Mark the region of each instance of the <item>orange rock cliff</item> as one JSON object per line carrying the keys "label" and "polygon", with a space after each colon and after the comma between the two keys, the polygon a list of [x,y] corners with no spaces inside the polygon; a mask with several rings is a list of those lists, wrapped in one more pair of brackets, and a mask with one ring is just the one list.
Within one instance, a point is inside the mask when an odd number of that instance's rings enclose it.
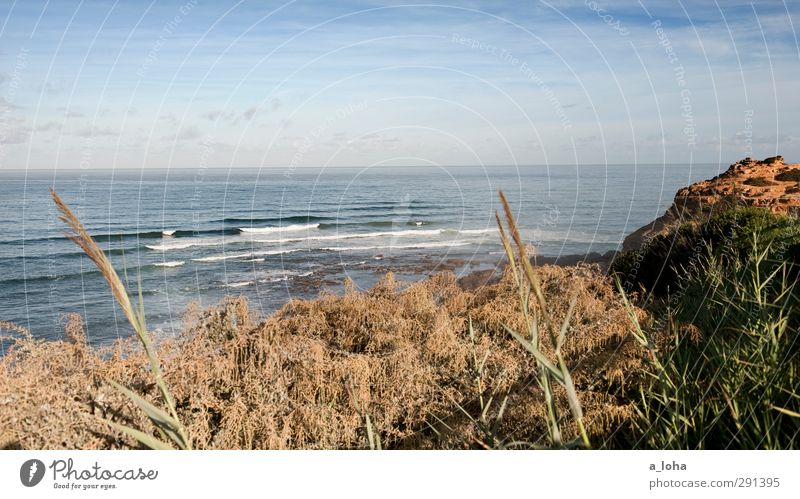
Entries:
{"label": "orange rock cliff", "polygon": [[782,156],[776,156],[760,161],[746,158],[733,164],[723,173],[709,180],[698,182],[677,191],[673,204],[662,216],[627,236],[623,243],[623,250],[637,249],[654,236],[665,233],[684,222],[703,222],[714,213],[736,205],[762,207],[784,214],[800,212],[800,164],[786,164]]}

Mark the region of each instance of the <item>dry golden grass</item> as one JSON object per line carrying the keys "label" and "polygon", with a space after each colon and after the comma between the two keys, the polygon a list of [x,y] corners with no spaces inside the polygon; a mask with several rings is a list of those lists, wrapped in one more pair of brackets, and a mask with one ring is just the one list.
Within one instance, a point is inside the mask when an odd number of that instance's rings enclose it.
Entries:
{"label": "dry golden grass", "polygon": [[[211,310],[188,309],[183,334],[156,344],[163,374],[175,400],[177,412],[195,449],[368,448],[366,415],[385,448],[467,448],[484,446],[483,436],[470,415],[479,412],[479,396],[509,399],[496,431],[506,446],[512,442],[545,443],[548,425],[541,390],[535,381],[535,361],[502,327],[524,330],[514,274],[506,273],[499,283],[470,292],[460,289],[453,274],[444,273],[408,287],[397,283],[390,273],[370,291],[360,293],[348,284],[343,295],[324,294],[313,300],[294,300],[263,321],[255,320],[243,299],[229,299]],[[146,355],[132,339],[101,350],[87,347],[80,316],[72,315],[66,323],[64,341],[42,342],[21,332],[0,365],[0,448],[137,448],[141,444],[109,427],[100,417],[154,433],[150,420],[126,397],[105,382],[111,378],[151,400],[159,400]],[[635,396],[645,368],[642,349],[636,344],[626,312],[610,281],[594,268],[583,266],[564,268],[547,266],[537,269],[551,320],[558,324],[566,314],[573,289],[578,297],[562,352],[570,369],[584,411],[586,428],[595,446],[611,445],[630,429],[635,410],[628,395]],[[565,393],[556,386],[560,414],[569,414]],[[565,439],[577,436],[577,430],[568,420],[563,428]],[[468,322],[471,316],[475,332],[474,342],[470,337]],[[13,326],[0,323],[0,336]],[[486,359],[479,371],[474,359]],[[539,307],[532,296],[530,308]]]}

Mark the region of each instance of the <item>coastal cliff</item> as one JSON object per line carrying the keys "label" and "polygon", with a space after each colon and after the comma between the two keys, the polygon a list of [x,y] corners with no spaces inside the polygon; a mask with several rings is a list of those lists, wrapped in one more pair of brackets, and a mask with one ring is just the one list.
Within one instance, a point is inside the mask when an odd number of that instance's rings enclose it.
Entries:
{"label": "coastal cliff", "polygon": [[709,180],[698,182],[677,191],[674,201],[665,214],[627,236],[623,243],[623,250],[638,249],[651,238],[668,232],[682,223],[692,222],[703,223],[714,213],[737,205],[767,208],[777,214],[787,214],[800,210],[800,164],[786,164],[782,156],[775,156],[762,161],[746,158],[733,164],[723,173]]}

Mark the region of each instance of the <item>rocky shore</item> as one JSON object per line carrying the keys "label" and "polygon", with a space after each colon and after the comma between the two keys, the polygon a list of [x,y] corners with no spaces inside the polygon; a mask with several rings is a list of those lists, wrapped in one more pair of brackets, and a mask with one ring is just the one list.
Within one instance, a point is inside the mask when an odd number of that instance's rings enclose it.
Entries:
{"label": "rocky shore", "polygon": [[709,180],[698,182],[677,191],[673,204],[663,215],[652,222],[640,228],[625,238],[622,249],[627,250],[638,249],[648,240],[658,235],[667,233],[680,224],[688,222],[702,223],[715,213],[734,206],[749,206],[766,208],[777,214],[787,214],[800,210],[800,164],[787,164],[782,156],[776,156],[759,161],[748,157],[733,164],[723,173]]}
{"label": "rocky shore", "polygon": [[[747,157],[730,165],[726,171],[711,179],[694,183],[677,191],[671,206],[662,216],[633,232],[624,239],[621,251],[635,250],[640,248],[649,240],[656,236],[668,233],[683,223],[704,223],[714,214],[735,206],[746,206],[766,208],[777,214],[787,214],[800,212],[800,164],[788,164],[781,155],[760,160]],[[583,255],[563,255],[556,257],[537,256],[531,259],[536,266],[551,265],[567,267],[583,264],[596,264],[603,272],[607,271],[617,255],[617,250],[600,254],[595,252]],[[472,290],[499,281],[500,270],[491,270],[474,271],[458,280],[464,290]]]}

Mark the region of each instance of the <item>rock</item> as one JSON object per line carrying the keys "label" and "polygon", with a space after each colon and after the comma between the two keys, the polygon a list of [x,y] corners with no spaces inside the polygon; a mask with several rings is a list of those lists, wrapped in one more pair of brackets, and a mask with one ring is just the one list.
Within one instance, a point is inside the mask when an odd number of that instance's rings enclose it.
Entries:
{"label": "rock", "polygon": [[776,213],[788,214],[800,211],[800,194],[797,187],[797,182],[800,178],[800,164],[785,164],[782,156],[776,156],[760,161],[746,158],[731,165],[728,170],[709,180],[699,182],[678,190],[672,205],[662,216],[627,236],[623,242],[623,250],[639,249],[647,240],[658,235],[667,233],[675,227],[686,222],[704,223],[713,213],[735,206],[757,206],[767,208]]}

